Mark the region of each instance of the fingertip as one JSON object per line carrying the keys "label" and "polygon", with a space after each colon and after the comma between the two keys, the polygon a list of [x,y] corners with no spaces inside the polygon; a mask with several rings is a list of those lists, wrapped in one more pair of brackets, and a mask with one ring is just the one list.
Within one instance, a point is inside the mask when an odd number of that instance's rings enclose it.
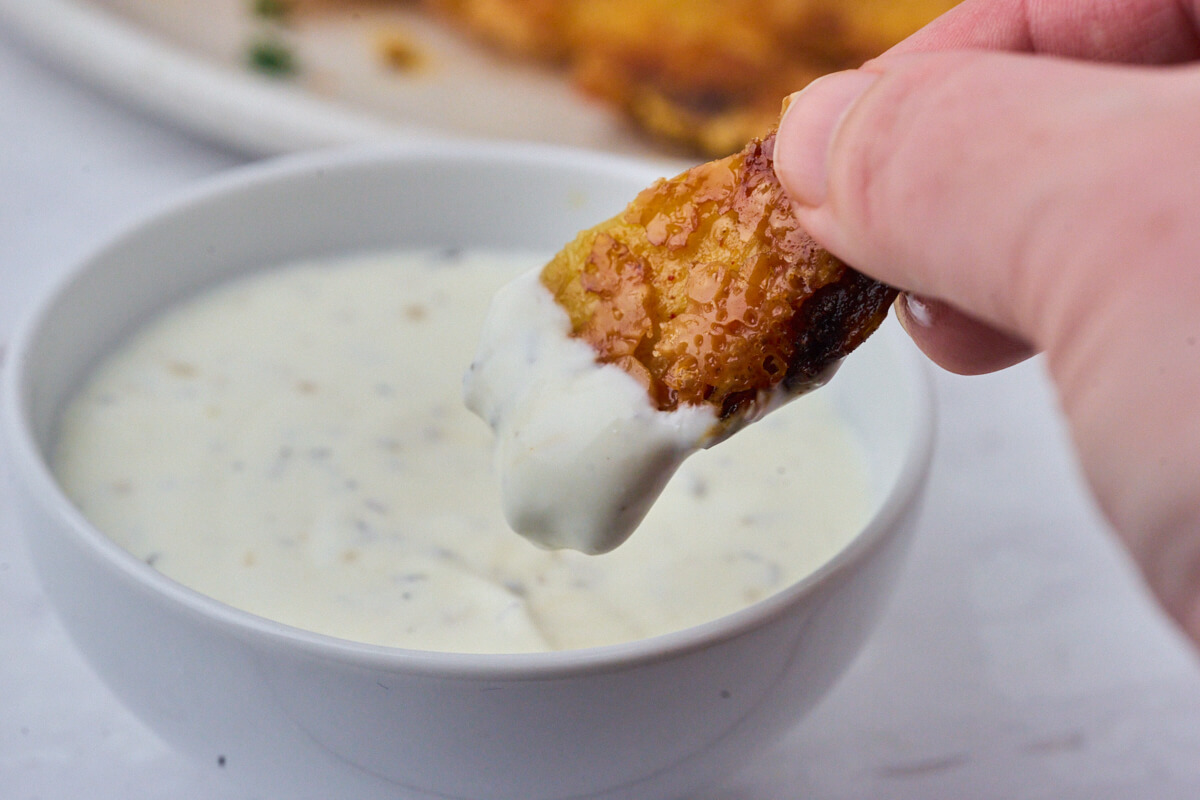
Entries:
{"label": "fingertip", "polygon": [[787,99],[776,137],[774,159],[776,174],[781,184],[793,201],[803,206],[820,206],[828,193],[829,155],[830,146],[841,122],[859,97],[878,80],[879,74],[858,70],[850,70],[821,77]]}
{"label": "fingertip", "polygon": [[895,305],[898,320],[915,344],[933,361],[947,371],[962,375],[975,375],[993,372],[1015,365],[1035,354],[1035,349],[1025,341],[1003,332],[940,301],[916,296],[906,292],[899,296]]}

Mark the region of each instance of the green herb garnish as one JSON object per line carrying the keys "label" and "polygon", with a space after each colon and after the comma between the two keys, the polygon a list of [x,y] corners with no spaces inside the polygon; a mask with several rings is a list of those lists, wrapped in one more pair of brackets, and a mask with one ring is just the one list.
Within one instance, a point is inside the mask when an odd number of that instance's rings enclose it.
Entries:
{"label": "green herb garnish", "polygon": [[279,41],[263,39],[251,44],[248,54],[249,65],[254,69],[265,74],[277,77],[289,77],[297,72],[297,63],[292,49]]}

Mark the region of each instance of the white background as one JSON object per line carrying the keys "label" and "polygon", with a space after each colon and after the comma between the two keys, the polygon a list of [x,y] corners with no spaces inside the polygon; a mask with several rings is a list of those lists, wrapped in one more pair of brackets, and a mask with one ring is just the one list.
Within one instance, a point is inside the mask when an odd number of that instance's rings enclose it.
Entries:
{"label": "white background", "polygon": [[[761,800],[859,798],[1157,798],[1200,798],[1200,670],[1193,652],[1159,616],[1092,505],[1079,478],[1041,366],[1036,362],[991,377],[968,379],[936,374],[940,414],[936,461],[920,535],[898,595],[876,636],[833,694],[777,749],[765,753],[740,776],[691,800]],[[181,186],[243,162],[243,157],[122,108],[38,62],[0,30],[0,344],[33,297],[100,235]],[[118,704],[72,649],[39,588],[19,532],[7,516],[7,477],[0,504],[0,798],[7,800],[109,799],[244,800],[216,763],[195,763],[173,753]]]}

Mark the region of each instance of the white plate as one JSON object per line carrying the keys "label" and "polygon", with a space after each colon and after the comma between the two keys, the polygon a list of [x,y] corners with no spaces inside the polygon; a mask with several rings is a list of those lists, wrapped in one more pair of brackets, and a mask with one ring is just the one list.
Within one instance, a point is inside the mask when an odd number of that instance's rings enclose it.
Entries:
{"label": "white plate", "polygon": [[[350,14],[302,17],[283,31],[249,14],[250,0],[0,0],[0,24],[16,32],[52,61],[96,87],[150,113],[251,154],[262,155],[393,137],[466,137],[539,141],[641,156],[663,157],[663,152],[629,129],[615,114],[572,89],[560,74],[494,56],[408,8],[376,4]],[[294,78],[273,78],[254,73],[246,65],[247,52],[257,36],[283,37],[303,67]],[[410,72],[387,69],[375,48],[379,35],[391,31],[418,45],[426,65]]]}

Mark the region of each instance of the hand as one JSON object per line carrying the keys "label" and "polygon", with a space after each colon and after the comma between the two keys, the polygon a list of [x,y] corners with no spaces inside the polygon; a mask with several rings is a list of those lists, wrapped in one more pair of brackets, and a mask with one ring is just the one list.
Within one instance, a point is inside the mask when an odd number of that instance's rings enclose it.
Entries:
{"label": "hand", "polygon": [[796,96],[780,124],[775,153],[776,172],[795,203],[798,218],[819,242],[863,272],[909,292],[898,304],[899,318],[922,350],[946,368],[965,373],[995,370],[1043,350],[1087,478],[1101,506],[1129,547],[1165,608],[1200,642],[1200,64],[1200,0],[969,0],[863,69],[824,77]]}

